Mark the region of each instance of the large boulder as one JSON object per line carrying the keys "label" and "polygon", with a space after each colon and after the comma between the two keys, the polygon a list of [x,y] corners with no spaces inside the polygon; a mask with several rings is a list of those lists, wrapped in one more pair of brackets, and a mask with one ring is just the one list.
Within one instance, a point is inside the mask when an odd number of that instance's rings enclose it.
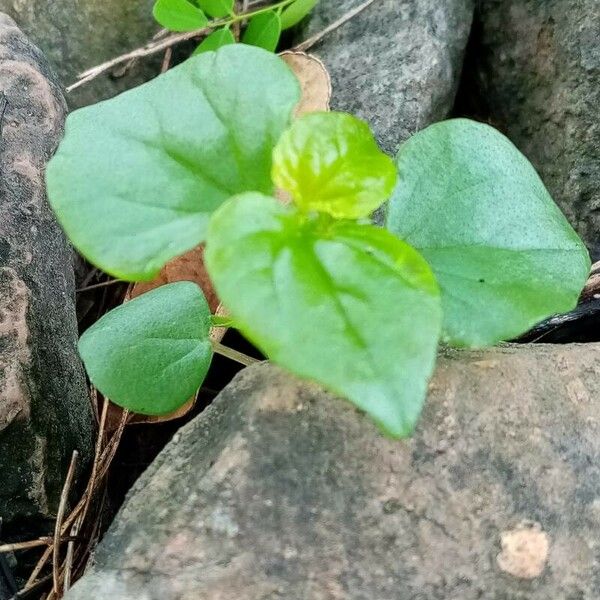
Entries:
{"label": "large boulder", "polygon": [[80,451],[83,464],[90,452],[92,440],[92,416],[83,369],[76,350],[77,332],[74,301],[74,281],[70,249],[46,201],[43,172],[46,163],[61,137],[66,109],[59,87],[40,51],[28,41],[9,17],[0,13],[0,377],[0,515],[6,523],[16,517],[32,516],[49,517],[55,511],[67,465],[74,448]]}
{"label": "large boulder", "polygon": [[[350,112],[368,121],[372,126],[383,148],[389,153],[394,153],[400,144],[417,131],[433,122],[446,118],[452,109],[461,73],[464,51],[468,40],[473,10],[473,0],[379,0],[325,36],[310,50],[321,58],[330,72],[333,86],[332,109]],[[297,40],[308,39],[362,4],[364,0],[320,1],[315,8],[307,26]]]}
{"label": "large boulder", "polygon": [[[44,53],[57,73],[62,84],[66,86],[74,82],[78,73],[148,42],[160,28],[151,15],[154,0],[0,0],[0,10],[10,15],[21,28]],[[80,106],[93,103],[140,84],[158,74],[161,56],[131,64],[102,76],[69,94],[68,99],[71,106]]]}
{"label": "large boulder", "polygon": [[598,117],[600,98],[600,11],[598,0],[487,0],[479,3],[477,20],[470,54],[471,62],[464,92],[467,97],[477,99],[480,116],[503,130],[534,164],[555,199],[596,257],[600,256],[600,124]]}
{"label": "large boulder", "polygon": [[447,351],[441,356],[421,421],[412,440],[394,441],[381,436],[369,420],[347,403],[266,363],[244,370],[204,413],[182,429],[136,484],[96,554],[96,565],[67,595],[68,600],[171,600],[272,599],[353,600],[598,599],[600,588],[600,345],[504,347],[485,351]]}

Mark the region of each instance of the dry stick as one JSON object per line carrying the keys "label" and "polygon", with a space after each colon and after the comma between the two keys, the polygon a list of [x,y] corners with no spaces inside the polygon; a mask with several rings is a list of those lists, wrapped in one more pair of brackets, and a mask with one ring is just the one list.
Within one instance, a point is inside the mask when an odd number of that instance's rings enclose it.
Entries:
{"label": "dry stick", "polygon": [[165,73],[169,68],[171,63],[172,55],[172,48],[170,47],[165,50],[165,52],[160,72]]}
{"label": "dry stick", "polygon": [[367,0],[367,1],[355,8],[349,11],[337,20],[332,23],[324,29],[297,45],[292,49],[299,51],[306,51],[320,41],[324,37],[356,16],[376,1],[377,0]]}
{"label": "dry stick", "polygon": [[37,539],[21,542],[11,543],[0,545],[0,554],[1,554],[43,546],[48,546],[52,544],[54,539],[53,537],[41,537]]}
{"label": "dry stick", "polygon": [[84,495],[85,500],[81,514],[81,522],[85,519],[91,501],[92,493],[91,493],[97,474],[99,464],[101,460],[102,446],[109,404],[108,400],[104,398],[103,406],[101,415],[95,449],[94,459],[92,469]]}
{"label": "dry stick", "polygon": [[[63,579],[63,589],[65,593],[70,589],[71,583],[71,577],[74,554],[75,546],[74,541],[69,541],[67,545],[67,551],[66,555]],[[83,521],[81,513],[80,516],[76,519],[75,523],[71,529],[71,537],[77,537],[81,525]]]}
{"label": "dry stick", "polygon": [[[115,454],[118,443],[122,434],[129,414],[128,411],[124,411],[117,430],[103,451],[99,462],[102,466],[97,471],[97,479],[102,479],[106,473]],[[64,523],[61,534],[65,535],[69,528],[75,521],[87,502],[87,490],[93,490],[94,485],[88,482],[88,488],[78,503]],[[52,553],[52,548],[48,547],[39,560],[25,585],[24,592],[37,584],[36,580]]]}
{"label": "dry stick", "polygon": [[72,481],[74,476],[76,465],[79,454],[76,449],[74,450],[61,495],[56,519],[53,546],[53,592],[58,596],[59,592],[60,574],[60,544],[62,532],[62,524]]}
{"label": "dry stick", "polygon": [[146,57],[157,53],[181,42],[186,41],[207,33],[211,29],[207,28],[203,28],[198,30],[171,35],[156,41],[152,41],[144,46],[112,59],[83,72],[78,76],[79,80],[67,87],[67,91],[70,92],[118,65],[131,60]]}
{"label": "dry stick", "polygon": [[124,281],[120,279],[113,279],[110,280],[91,285],[76,289],[76,293],[79,293],[88,291],[108,286],[113,285]]}

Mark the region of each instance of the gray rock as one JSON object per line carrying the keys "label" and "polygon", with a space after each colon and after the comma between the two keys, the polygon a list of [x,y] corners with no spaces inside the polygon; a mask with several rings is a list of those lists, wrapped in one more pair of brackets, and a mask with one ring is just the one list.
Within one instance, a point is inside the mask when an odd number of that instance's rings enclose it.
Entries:
{"label": "gray rock", "polygon": [[[469,34],[473,10],[473,0],[379,0],[325,37],[310,50],[321,58],[330,72],[333,86],[332,109],[350,112],[368,121],[373,128],[383,148],[390,154],[395,153],[400,143],[422,128],[433,122],[446,118],[452,108],[460,77],[463,55]],[[321,0],[314,11],[307,28],[299,39],[304,39],[321,30],[360,4],[365,0]]]}
{"label": "gray rock", "polygon": [[[45,54],[64,86],[74,82],[78,73],[123,53],[145,44],[160,28],[151,15],[154,0],[0,0],[0,10],[10,15],[20,27]],[[69,104],[76,107],[96,102],[142,83],[158,74],[161,56],[154,59],[145,59],[129,67],[125,77],[122,69],[118,69],[72,92],[68,97]]]}
{"label": "gray rock", "polygon": [[40,51],[30,43],[9,17],[0,13],[0,401],[0,515],[5,523],[16,517],[33,515],[48,517],[55,511],[66,468],[73,449],[81,451],[83,464],[91,449],[93,420],[84,374],[76,349],[77,327],[75,318],[73,274],[70,249],[46,202],[43,173],[45,165],[62,134],[66,108],[61,92]]}
{"label": "gray rock", "polygon": [[597,259],[600,255],[600,122],[597,115],[600,102],[600,12],[598,0],[486,0],[481,2],[471,52],[473,60],[465,90],[467,95],[479,97],[481,116],[503,130],[535,165],[554,198],[591,249]]}
{"label": "gray rock", "polygon": [[215,600],[219,599],[494,600],[598,599],[600,589],[600,345],[506,347],[483,351],[446,352],[440,359],[423,416],[413,439],[401,442],[383,438],[367,418],[349,405],[266,364],[244,370],[203,414],[182,429],[139,480],[97,552],[95,566],[67,595],[68,600]]}

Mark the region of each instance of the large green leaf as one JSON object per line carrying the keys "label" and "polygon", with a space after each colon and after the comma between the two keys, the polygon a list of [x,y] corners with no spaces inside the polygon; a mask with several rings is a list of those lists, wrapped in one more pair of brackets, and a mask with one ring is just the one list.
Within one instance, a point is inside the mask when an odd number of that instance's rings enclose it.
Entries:
{"label": "large green leaf", "polygon": [[336,112],[323,113],[310,113],[296,120],[282,136],[274,151],[273,164],[273,179],[277,186],[289,192],[297,205],[303,210],[325,212],[337,218],[348,218],[355,219],[367,216],[388,199],[392,193],[396,179],[396,173],[393,161],[380,150],[367,124],[349,114]]}
{"label": "large green leaf", "polygon": [[279,14],[275,11],[270,11],[258,14],[251,19],[241,41],[247,44],[260,47],[268,51],[274,52],[277,47],[281,33],[281,20]]}
{"label": "large green leaf", "polygon": [[436,124],[417,134],[402,146],[397,157],[397,165],[400,179],[388,211],[388,228],[421,251],[430,263],[442,289],[445,337],[448,342],[461,346],[484,346],[519,335],[547,316],[573,309],[589,272],[590,262],[586,249],[553,201],[533,167],[508,139],[489,126],[460,118]]}
{"label": "large green leaf", "polygon": [[113,99],[73,112],[67,120],[65,137],[47,170],[47,183],[50,202],[67,234],[81,253],[100,268],[121,278],[132,280],[153,279],[167,260],[192,248],[203,240],[210,213],[227,198],[243,191],[254,190],[270,193],[272,189],[270,174],[273,148],[289,121],[300,94],[298,81],[281,59],[261,49],[237,44],[196,56],[148,83]]}
{"label": "large green leaf", "polygon": [[154,6],[153,11],[154,18],[164,27],[170,30],[179,32],[192,31],[202,28],[208,23],[208,19],[202,10],[189,0],[157,0]]}
{"label": "large green leaf", "polygon": [[200,8],[209,15],[216,18],[231,15],[233,12],[234,0],[196,0]]}
{"label": "large green leaf", "polygon": [[383,229],[347,221],[334,221],[324,215],[307,217],[271,198],[249,193],[231,199],[214,214],[208,231],[205,261],[216,288],[237,326],[273,360],[296,374],[319,382],[364,410],[387,432],[394,436],[404,436],[410,433],[419,415],[434,362],[441,321],[439,293],[430,269],[416,251]]}
{"label": "large green leaf", "polygon": [[317,4],[318,0],[297,0],[283,10],[281,17],[282,29],[288,29],[300,22],[303,18],[309,14],[313,7]]}
{"label": "large green leaf", "polygon": [[200,386],[210,366],[212,351],[209,335],[210,325],[210,312],[206,301],[199,287],[191,282],[179,282],[160,287],[120,306],[107,314],[85,332],[79,343],[79,349],[91,381],[110,400],[123,407],[142,414],[166,414],[178,408],[192,396]]}

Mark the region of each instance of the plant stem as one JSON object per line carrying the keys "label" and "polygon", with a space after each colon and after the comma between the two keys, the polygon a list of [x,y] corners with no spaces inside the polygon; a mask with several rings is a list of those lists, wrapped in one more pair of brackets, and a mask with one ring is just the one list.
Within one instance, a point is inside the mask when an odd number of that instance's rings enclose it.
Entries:
{"label": "plant stem", "polygon": [[254,358],[244,354],[238,351],[223,345],[219,342],[213,341],[212,344],[214,352],[228,358],[245,366],[250,366],[261,361]]}
{"label": "plant stem", "polygon": [[279,2],[265,6],[258,9],[235,15],[227,19],[210,21],[206,26],[208,28],[215,28],[230,25],[243,20],[250,19],[255,16],[267,12],[277,10],[281,10],[296,0],[282,0]]}
{"label": "plant stem", "polygon": [[161,52],[174,45],[210,33],[214,28],[227,26],[235,22],[240,22],[262,13],[279,8],[284,8],[296,0],[281,0],[280,2],[236,15],[230,19],[214,20],[209,22],[206,27],[195,31],[172,34],[165,37],[161,36],[151,41],[146,45],[106,61],[79,74],[76,81],[67,87],[67,92],[71,92],[106,72],[121,64],[126,63]]}

